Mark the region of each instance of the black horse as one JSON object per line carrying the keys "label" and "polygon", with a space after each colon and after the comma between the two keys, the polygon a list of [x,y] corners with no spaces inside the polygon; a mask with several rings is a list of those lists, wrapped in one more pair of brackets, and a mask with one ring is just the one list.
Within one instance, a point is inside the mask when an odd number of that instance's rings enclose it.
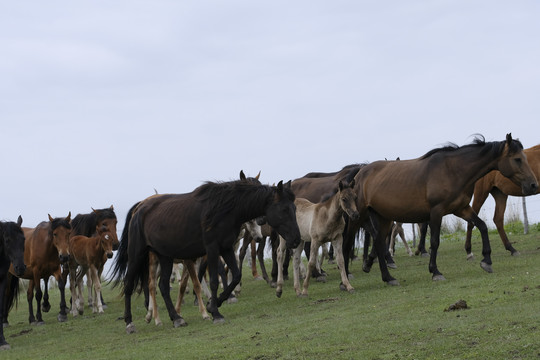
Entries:
{"label": "black horse", "polygon": [[[12,262],[16,275],[21,276],[25,271],[26,267],[24,263],[24,246],[25,238],[21,226],[23,217],[19,216],[17,222],[0,222],[0,350],[9,349],[10,347],[6,341],[3,332],[4,316],[9,310],[17,298],[18,292],[18,277],[12,276],[8,276],[8,270]],[[8,298],[5,298],[7,289]]]}
{"label": "black horse", "polygon": [[[295,216],[294,195],[290,189],[290,183],[285,185],[281,182],[276,186],[261,185],[240,180],[220,183],[207,182],[190,193],[182,194],[166,194],[148,198],[140,203],[124,227],[128,227],[128,247],[120,246],[115,265],[116,280],[123,278],[123,293],[125,297],[125,312],[126,332],[131,333],[136,330],[132,321],[131,296],[136,288],[140,289],[148,280],[148,252],[152,251],[157,255],[161,268],[161,274],[159,286],[171,319],[175,327],[185,325],[185,321],[175,310],[169,292],[169,280],[174,259],[194,259],[207,254],[210,278],[211,298],[207,306],[215,322],[221,322],[225,320],[217,309],[229,296],[240,280],[241,276],[236,260],[233,246],[236,241],[242,224],[251,219],[265,215],[268,221],[287,241],[288,246],[292,248],[300,243],[300,235]],[[218,287],[217,268],[220,255],[233,274],[233,280],[217,298]]]}

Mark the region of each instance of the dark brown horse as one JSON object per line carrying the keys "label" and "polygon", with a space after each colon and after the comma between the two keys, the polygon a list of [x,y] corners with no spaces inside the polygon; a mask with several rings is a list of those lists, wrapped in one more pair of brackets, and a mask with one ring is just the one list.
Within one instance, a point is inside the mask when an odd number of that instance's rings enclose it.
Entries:
{"label": "dark brown horse", "polygon": [[[29,324],[43,324],[42,310],[46,312],[50,309],[48,290],[48,286],[43,293],[41,287],[41,279],[47,284],[50,277],[54,276],[58,282],[58,287],[60,291],[60,311],[57,318],[59,322],[63,322],[67,320],[67,316],[65,296],[65,283],[62,278],[61,269],[61,265],[67,263],[69,256],[69,239],[71,231],[71,213],[66,217],[61,217],[53,218],[48,214],[49,221],[44,221],[40,223],[34,228],[23,228],[26,239],[24,256],[27,267],[25,273],[19,277],[29,280],[27,293],[27,297],[29,312]],[[34,317],[33,305],[34,291],[36,302],[36,314]],[[9,272],[16,273],[12,267]],[[41,302],[43,298],[43,305]]]}
{"label": "dark brown horse", "polygon": [[[174,259],[195,259],[207,254],[212,296],[207,307],[215,322],[222,322],[224,319],[217,309],[229,296],[240,280],[241,275],[236,262],[234,247],[242,224],[251,219],[265,215],[269,223],[286,239],[290,248],[299,244],[300,236],[295,217],[294,195],[290,189],[290,184],[284,185],[281,181],[276,188],[240,180],[221,183],[209,182],[186,194],[168,194],[143,200],[135,210],[127,226],[129,239],[126,254],[120,253],[124,251],[121,244],[116,258],[115,271],[118,280],[124,279],[125,312],[126,332],[131,333],[136,330],[132,321],[131,296],[135,288],[148,283],[148,251],[154,252],[159,259],[161,270],[159,286],[171,319],[175,327],[185,325],[185,321],[176,312],[169,293],[169,280]],[[220,255],[224,260],[234,276],[231,282],[217,297],[218,284],[217,269]]]}
{"label": "dark brown horse", "polygon": [[[506,250],[510,251],[511,255],[518,255],[519,253],[511,244],[504,229],[504,215],[508,196],[523,196],[522,188],[503,176],[499,171],[492,171],[477,181],[474,188],[474,195],[472,205],[473,210],[478,213],[490,193],[495,201],[495,210],[493,220]],[[540,177],[540,145],[535,146],[524,150],[529,165],[538,180]],[[471,246],[471,239],[473,224],[468,223],[465,247],[468,258],[472,257]],[[537,188],[535,194],[539,193]]]}
{"label": "dark brown horse", "polygon": [[[447,214],[453,214],[475,224],[482,234],[484,258],[481,263],[482,269],[492,272],[491,250],[486,225],[469,205],[476,181],[493,170],[497,170],[521,187],[523,194],[534,194],[538,188],[538,183],[529,165],[521,143],[508,134],[505,141],[495,142],[487,142],[477,137],[472,144],[460,147],[453,145],[432,150],[418,159],[395,161],[378,161],[367,165],[360,170],[355,178],[358,197],[358,209],[361,215],[361,225],[372,233],[383,281],[392,284],[399,284],[390,274],[384,260],[386,239],[393,221],[409,223],[429,222],[431,233],[431,253],[429,267],[433,280],[443,280],[444,278],[437,268],[436,261],[442,217]],[[372,265],[373,258],[369,259],[368,267]]]}
{"label": "dark brown horse", "polygon": [[[8,271],[11,263],[13,265],[14,271],[17,276],[20,276],[25,272],[24,253],[25,238],[21,226],[23,217],[19,216],[17,222],[0,222],[0,350],[5,350],[10,349],[10,345],[7,343],[3,333],[4,323],[7,319],[7,315],[9,310],[16,300],[18,293],[18,278],[15,276],[9,276]],[[6,298],[6,293],[9,296]]]}

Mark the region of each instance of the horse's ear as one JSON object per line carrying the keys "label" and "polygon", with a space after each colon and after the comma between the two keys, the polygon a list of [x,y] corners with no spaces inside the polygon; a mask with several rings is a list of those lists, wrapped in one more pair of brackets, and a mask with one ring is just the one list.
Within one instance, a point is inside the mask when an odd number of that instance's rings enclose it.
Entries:
{"label": "horse's ear", "polygon": [[292,180],[290,180],[286,183],[286,187],[290,189],[291,187]]}
{"label": "horse's ear", "polygon": [[112,204],[110,207],[110,210],[114,210],[114,208]]}
{"label": "horse's ear", "polygon": [[53,222],[53,219],[49,213],[48,215],[49,221],[52,222]]}
{"label": "horse's ear", "polygon": [[240,172],[240,180],[246,180],[246,177],[242,169]]}
{"label": "horse's ear", "polygon": [[92,206],[91,208],[94,213],[98,213],[97,212]]}
{"label": "horse's ear", "polygon": [[340,180],[338,184],[338,187],[340,191],[342,191],[344,187],[343,182]]}
{"label": "horse's ear", "polygon": [[400,157],[398,157],[397,156],[396,161],[400,161]]}
{"label": "horse's ear", "polygon": [[259,179],[261,172],[260,170],[259,172],[255,178],[256,180],[260,180]]}
{"label": "horse's ear", "polygon": [[279,193],[280,191],[280,193],[283,192],[283,182],[282,180],[278,183],[277,188]]}
{"label": "horse's ear", "polygon": [[22,224],[23,220],[21,215],[20,214],[17,220],[17,225],[20,227]]}
{"label": "horse's ear", "polygon": [[67,217],[64,219],[69,223],[71,220],[71,212],[69,212]]}
{"label": "horse's ear", "polygon": [[506,136],[506,141],[509,146],[512,141],[512,137],[511,133],[508,133]]}

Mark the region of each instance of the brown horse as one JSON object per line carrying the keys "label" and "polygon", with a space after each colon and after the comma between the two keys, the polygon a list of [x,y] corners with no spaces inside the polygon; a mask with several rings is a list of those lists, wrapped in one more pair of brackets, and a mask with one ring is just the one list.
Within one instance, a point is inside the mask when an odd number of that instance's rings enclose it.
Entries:
{"label": "brown horse", "polygon": [[[492,272],[491,250],[486,225],[469,205],[476,181],[493,170],[497,170],[521,187],[523,194],[529,195],[537,192],[538,183],[529,165],[521,143],[508,134],[505,141],[497,142],[487,142],[477,137],[472,144],[460,147],[453,145],[435,149],[417,159],[396,161],[378,161],[367,165],[359,171],[355,178],[358,197],[358,209],[361,215],[361,225],[372,233],[383,281],[395,285],[399,284],[390,274],[384,260],[386,239],[393,221],[409,223],[429,222],[431,230],[431,253],[429,267],[433,280],[443,280],[444,278],[437,268],[436,261],[442,217],[447,214],[453,214],[475,224],[482,234],[484,256],[481,265],[484,270]],[[373,258],[369,256],[368,268],[373,264]]]}
{"label": "brown horse", "polygon": [[[66,218],[53,218],[48,214],[49,220],[40,223],[34,228],[30,228],[22,227],[26,238],[24,255],[26,267],[25,273],[20,278],[29,280],[27,293],[27,297],[29,312],[29,324],[43,324],[42,310],[46,312],[50,309],[48,290],[47,286],[44,294],[41,289],[41,278],[47,284],[50,276],[54,276],[58,282],[58,286],[61,294],[60,303],[60,311],[57,318],[59,322],[63,322],[67,320],[67,316],[65,296],[65,282],[62,281],[61,270],[61,265],[67,263],[69,256],[69,244],[68,242],[71,231],[71,211]],[[34,317],[33,305],[34,291],[37,305],[36,314]],[[15,273],[11,267],[10,272]],[[43,305],[41,302],[43,298]]]}
{"label": "brown horse", "polygon": [[[101,298],[101,275],[103,267],[107,260],[113,257],[113,232],[104,224],[96,228],[96,235],[89,237],[82,235],[78,235],[70,238],[69,242],[70,254],[69,266],[70,278],[70,283],[72,298],[72,307],[71,312],[73,316],[82,315],[84,311],[84,299],[82,289],[83,276],[88,273],[87,282],[91,282],[93,286],[94,294],[92,305],[93,309],[93,313],[104,313]],[[77,270],[78,266],[81,269]]]}
{"label": "brown horse", "polygon": [[[474,188],[474,195],[472,205],[473,210],[478,213],[490,193],[495,201],[495,210],[493,219],[501,239],[506,250],[510,251],[511,255],[519,255],[519,253],[511,244],[504,229],[504,215],[508,196],[524,196],[521,188],[504,176],[498,171],[492,171],[477,181]],[[524,150],[529,165],[537,179],[540,179],[540,145],[535,146]],[[472,257],[471,246],[471,239],[473,224],[468,223],[465,247],[468,259]],[[538,190],[534,193],[538,194]]]}
{"label": "brown horse", "polygon": [[[342,284],[347,291],[354,292],[353,288],[349,282],[345,269],[342,247],[345,224],[344,214],[353,220],[357,220],[359,215],[356,206],[356,194],[353,189],[354,185],[354,179],[350,184],[339,181],[337,193],[322,202],[317,203],[301,198],[295,199],[297,222],[300,230],[301,240],[299,246],[294,249],[293,261],[294,277],[294,286],[297,296],[307,296],[310,278],[316,264],[318,249],[323,243],[331,242],[335,248],[337,261],[341,274]],[[311,252],[306,277],[303,284],[303,289],[300,288],[300,257],[305,242],[310,242]],[[285,242],[281,239],[278,251],[278,277],[276,293],[279,298],[282,294],[283,276],[282,268],[285,250]]]}

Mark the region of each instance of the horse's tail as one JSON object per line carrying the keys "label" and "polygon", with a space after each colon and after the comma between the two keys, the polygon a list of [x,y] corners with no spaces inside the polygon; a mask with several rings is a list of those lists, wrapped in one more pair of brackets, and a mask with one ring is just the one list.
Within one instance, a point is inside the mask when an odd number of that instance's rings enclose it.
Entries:
{"label": "horse's tail", "polygon": [[[122,294],[135,292],[136,290],[139,294],[143,289],[148,287],[149,257],[149,252],[144,234],[144,215],[140,211],[133,214],[130,223],[129,241],[130,243],[129,254],[125,258],[126,264],[124,267],[126,268],[122,290]],[[129,266],[128,270],[126,265]]]}
{"label": "horse's tail", "polygon": [[127,213],[126,220],[122,233],[119,246],[114,264],[111,269],[112,273],[110,277],[114,288],[118,285],[123,282],[124,277],[127,271],[128,259],[129,232],[129,228],[132,217],[135,210],[140,203],[140,201],[133,205]]}
{"label": "horse's tail", "polygon": [[17,305],[19,296],[19,277],[15,276],[8,272],[7,277],[7,285],[5,290],[5,294],[4,309],[1,310],[4,312],[4,320],[7,319],[7,315],[14,305]]}

